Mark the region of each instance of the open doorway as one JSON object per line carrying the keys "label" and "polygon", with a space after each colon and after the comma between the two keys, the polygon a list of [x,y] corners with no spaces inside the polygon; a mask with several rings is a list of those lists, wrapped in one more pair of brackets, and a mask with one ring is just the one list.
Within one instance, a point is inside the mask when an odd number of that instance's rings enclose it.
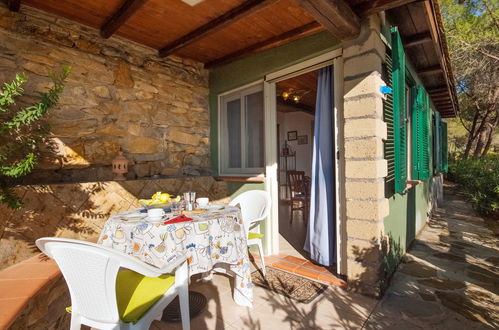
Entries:
{"label": "open doorway", "polygon": [[281,253],[295,256],[308,258],[308,253],[303,249],[306,237],[310,203],[310,180],[312,173],[313,141],[314,131],[314,119],[316,100],[318,70],[313,70],[276,83],[277,138],[279,159],[278,164],[279,206],[279,232],[280,236],[279,249]]}

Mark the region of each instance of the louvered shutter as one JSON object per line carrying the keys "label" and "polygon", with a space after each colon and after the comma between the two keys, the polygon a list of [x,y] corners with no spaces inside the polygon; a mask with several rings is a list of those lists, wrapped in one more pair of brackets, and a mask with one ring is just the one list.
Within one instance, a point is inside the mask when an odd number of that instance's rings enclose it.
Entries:
{"label": "louvered shutter", "polygon": [[392,71],[393,91],[393,121],[394,143],[394,157],[395,193],[401,193],[405,190],[407,177],[407,134],[406,121],[405,88],[406,84],[405,67],[405,56],[403,47],[397,27],[391,27],[392,53],[393,67]]}
{"label": "louvered shutter", "polygon": [[[395,157],[394,150],[393,109],[393,94],[387,94],[383,102],[383,119],[387,126],[387,138],[384,142],[384,157],[387,161],[388,170],[385,179],[385,190],[388,197],[394,194],[395,174]],[[387,46],[385,60],[383,64],[382,78],[387,85],[391,87],[393,86],[392,75],[392,60],[391,51]]]}
{"label": "louvered shutter", "polygon": [[435,174],[441,172],[442,163],[441,160],[441,120],[440,116],[438,112],[435,112],[435,114],[433,124],[433,144],[434,148],[433,157],[433,162],[434,172]]}
{"label": "louvered shutter", "polygon": [[430,111],[428,94],[422,85],[417,86],[416,106],[413,110],[412,127],[413,135],[413,178],[419,180],[426,180],[430,178],[431,171],[430,152],[430,144],[431,140],[430,131]]}
{"label": "louvered shutter", "polygon": [[447,127],[447,123],[442,121],[441,122],[441,154],[442,172],[447,173],[448,171],[448,144]]}

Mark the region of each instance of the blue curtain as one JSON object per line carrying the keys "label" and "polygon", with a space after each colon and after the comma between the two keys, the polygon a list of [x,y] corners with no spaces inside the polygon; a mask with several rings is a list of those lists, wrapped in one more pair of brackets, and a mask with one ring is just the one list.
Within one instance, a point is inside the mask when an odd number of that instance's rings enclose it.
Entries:
{"label": "blue curtain", "polygon": [[304,249],[310,253],[312,259],[325,266],[333,265],[336,261],[336,237],[335,214],[335,168],[334,117],[333,112],[332,75],[333,69],[331,65],[320,69],[318,76],[315,116],[311,186],[310,215],[308,224],[307,233]]}

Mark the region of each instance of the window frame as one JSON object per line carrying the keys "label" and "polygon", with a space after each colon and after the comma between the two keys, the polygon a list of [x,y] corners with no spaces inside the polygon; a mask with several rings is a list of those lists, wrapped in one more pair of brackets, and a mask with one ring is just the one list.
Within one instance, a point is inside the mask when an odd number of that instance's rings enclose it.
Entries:
{"label": "window frame", "polygon": [[[259,81],[222,93],[218,95],[218,151],[219,175],[242,176],[264,175],[265,171],[265,152],[263,149],[263,160],[262,167],[246,167],[247,151],[246,117],[246,105],[245,98],[246,96],[260,92],[262,93],[263,124],[265,125],[265,103],[264,86],[263,81]],[[229,150],[228,128],[227,121],[227,104],[235,100],[240,100],[241,122],[241,168],[230,168],[228,160]],[[263,141],[265,141],[265,130],[263,130]],[[265,148],[264,142],[261,148]]]}

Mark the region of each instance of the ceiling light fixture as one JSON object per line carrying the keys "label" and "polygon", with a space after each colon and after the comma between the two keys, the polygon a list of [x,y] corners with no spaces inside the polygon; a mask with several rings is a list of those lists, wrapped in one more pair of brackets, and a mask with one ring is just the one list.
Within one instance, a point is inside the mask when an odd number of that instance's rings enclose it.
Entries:
{"label": "ceiling light fixture", "polygon": [[281,98],[285,101],[290,101],[295,103],[299,103],[304,95],[308,94],[311,91],[302,89],[303,90],[296,90],[292,88],[288,88],[290,89],[285,90],[280,93]]}

